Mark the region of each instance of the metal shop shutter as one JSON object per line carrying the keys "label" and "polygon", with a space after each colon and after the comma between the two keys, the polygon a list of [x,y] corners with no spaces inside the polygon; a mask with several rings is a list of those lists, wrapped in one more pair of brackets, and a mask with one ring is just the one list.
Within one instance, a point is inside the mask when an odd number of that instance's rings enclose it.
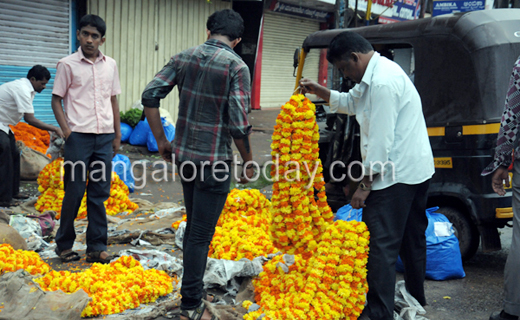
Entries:
{"label": "metal shop shutter", "polygon": [[[262,108],[266,108],[281,107],[284,103],[288,101],[294,90],[295,80],[293,76],[293,58],[295,49],[301,46],[305,38],[310,34],[319,30],[319,22],[304,19],[294,18],[290,16],[269,12],[265,12],[264,19],[262,65],[261,85],[260,104]],[[303,72],[303,76],[318,81],[320,50],[311,50],[306,59]]]}
{"label": "metal shop shutter", "polygon": [[35,96],[34,104],[36,117],[44,122],[56,125],[50,102],[52,94],[52,85],[55,74],[57,61],[71,53],[70,42],[70,0],[39,0],[35,1],[19,0],[0,0],[0,32],[2,36],[0,42],[0,84],[26,76],[28,70],[34,65],[39,64],[48,68],[51,73],[51,80],[45,90]]}

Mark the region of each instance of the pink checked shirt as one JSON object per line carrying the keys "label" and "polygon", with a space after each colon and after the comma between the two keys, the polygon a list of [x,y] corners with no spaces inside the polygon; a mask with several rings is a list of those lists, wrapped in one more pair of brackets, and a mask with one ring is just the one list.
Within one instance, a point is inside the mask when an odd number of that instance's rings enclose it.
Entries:
{"label": "pink checked shirt", "polygon": [[102,134],[110,133],[114,133],[114,123],[111,97],[121,93],[120,85],[117,67],[115,60],[100,53],[95,63],[88,59],[83,55],[80,47],[77,52],[66,57],[60,60],[57,65],[57,70],[54,83],[53,94],[62,97],[64,101],[64,108],[69,128],[74,132]]}

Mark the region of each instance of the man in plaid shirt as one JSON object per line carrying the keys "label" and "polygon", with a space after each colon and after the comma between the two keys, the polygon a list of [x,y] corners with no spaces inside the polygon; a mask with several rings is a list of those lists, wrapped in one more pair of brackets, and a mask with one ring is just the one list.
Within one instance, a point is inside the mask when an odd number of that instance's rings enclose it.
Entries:
{"label": "man in plaid shirt", "polygon": [[[504,180],[506,183],[506,187],[510,186],[508,171],[508,167],[513,163],[512,196],[512,205],[514,214],[513,221],[513,232],[511,245],[505,268],[504,275],[505,281],[503,310],[500,312],[495,312],[490,316],[489,320],[518,320],[520,315],[520,274],[517,270],[520,263],[520,179],[520,152],[518,136],[520,125],[520,56],[515,63],[510,80],[509,87],[506,96],[505,104],[493,162],[483,171],[482,175],[487,175],[493,173],[492,180],[492,188],[498,195],[503,196],[507,193],[504,188]],[[514,154],[515,161],[513,162],[513,150]]]}
{"label": "man in plaid shirt", "polygon": [[[142,103],[161,155],[166,161],[172,161],[172,153],[179,168],[187,213],[187,224],[183,241],[184,261],[184,269],[181,292],[182,297],[181,312],[182,319],[212,319],[201,299],[206,297],[203,292],[203,279],[209,247],[215,228],[229,191],[231,177],[229,168],[232,158],[231,142],[233,140],[244,162],[250,164],[244,168],[241,183],[247,182],[254,174],[249,138],[251,127],[248,122],[246,111],[250,103],[250,77],[248,67],[232,49],[240,42],[244,28],[243,21],[239,14],[229,8],[214,13],[207,19],[207,28],[208,40],[203,44],[184,51],[174,56],[146,87],[142,95]],[[171,145],[167,140],[161,123],[159,109],[160,101],[170,93],[175,85],[179,89],[179,110],[174,141]]]}

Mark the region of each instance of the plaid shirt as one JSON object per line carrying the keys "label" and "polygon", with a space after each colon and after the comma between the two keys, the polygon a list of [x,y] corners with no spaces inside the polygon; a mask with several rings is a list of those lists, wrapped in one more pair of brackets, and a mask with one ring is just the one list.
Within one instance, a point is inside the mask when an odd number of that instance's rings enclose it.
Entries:
{"label": "plaid shirt", "polygon": [[195,162],[206,161],[232,160],[232,138],[240,139],[250,134],[251,130],[247,117],[247,108],[250,103],[250,80],[249,69],[243,61],[229,46],[218,40],[210,39],[203,44],[184,51],[172,57],[171,59],[146,87],[142,95],[142,104],[147,107],[160,107],[160,99],[165,98],[176,85],[179,91],[179,110],[174,139],[172,146],[177,161],[191,161]]}
{"label": "plaid shirt", "polygon": [[500,166],[504,166],[509,167],[512,162],[513,149],[517,159],[520,154],[518,136],[520,116],[520,56],[515,63],[510,80],[505,102],[505,106],[501,122],[501,126],[498,134],[497,145],[495,152],[494,161],[483,170],[482,175],[486,175],[492,173]]}

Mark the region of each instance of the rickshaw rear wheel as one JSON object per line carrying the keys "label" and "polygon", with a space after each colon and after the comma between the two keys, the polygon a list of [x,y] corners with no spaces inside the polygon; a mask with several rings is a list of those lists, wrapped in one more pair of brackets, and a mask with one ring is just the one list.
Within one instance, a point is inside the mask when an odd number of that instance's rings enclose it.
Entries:
{"label": "rickshaw rear wheel", "polygon": [[462,260],[466,261],[470,259],[474,256],[478,249],[480,241],[480,236],[477,228],[475,225],[466,214],[460,210],[453,207],[441,207],[435,212],[445,215],[453,225],[454,232],[458,239]]}

